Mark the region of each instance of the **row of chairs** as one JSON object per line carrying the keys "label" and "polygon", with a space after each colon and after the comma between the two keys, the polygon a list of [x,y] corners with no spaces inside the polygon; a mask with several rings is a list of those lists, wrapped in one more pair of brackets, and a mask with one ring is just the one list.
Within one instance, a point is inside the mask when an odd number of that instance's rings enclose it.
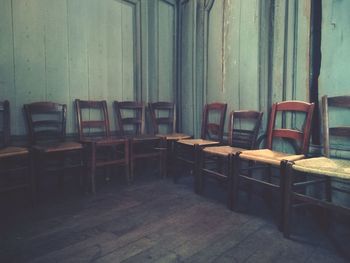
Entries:
{"label": "row of chairs", "polygon": [[96,171],[97,167],[107,167],[122,166],[125,170],[126,180],[129,182],[133,180],[135,163],[141,159],[157,159],[161,176],[165,176],[166,149],[165,136],[156,134],[161,130],[180,138],[187,138],[175,132],[175,107],[173,103],[167,102],[149,103],[154,134],[145,134],[145,117],[146,105],[141,102],[126,101],[122,102],[115,101],[114,106],[118,127],[118,132],[111,132],[106,101],[87,101],[76,99],[75,104],[79,139],[75,140],[69,140],[66,135],[66,129],[67,109],[66,105],[52,102],[36,102],[24,105],[24,110],[28,127],[29,147],[15,147],[10,145],[10,105],[8,101],[0,102],[1,137],[0,152],[0,191],[3,192],[19,188],[29,189],[34,200],[36,189],[42,178],[49,172],[56,172],[60,185],[63,185],[65,172],[77,168],[81,183],[85,181],[85,185],[89,186],[92,193],[96,191],[95,183]]}
{"label": "row of chairs", "polygon": [[[329,98],[325,95],[322,99],[322,107],[324,147],[323,153],[324,157],[309,158],[308,153],[311,126],[314,108],[314,104],[300,101],[286,101],[273,104],[270,114],[267,129],[267,134],[258,138],[258,134],[263,113],[254,111],[235,111],[230,113],[228,129],[228,140],[224,143],[223,136],[223,122],[208,125],[206,109],[204,112],[202,128],[206,126],[209,131],[211,126],[216,136],[214,140],[204,132],[200,139],[180,140],[176,142],[176,148],[190,150],[190,155],[185,156],[181,150],[177,150],[177,160],[191,164],[195,179],[194,188],[197,193],[204,194],[206,177],[213,177],[226,183],[228,190],[228,206],[232,209],[236,209],[239,199],[239,191],[244,190],[248,192],[248,196],[251,197],[253,185],[260,185],[267,200],[279,204],[279,226],[287,238],[290,233],[290,225],[292,214],[292,209],[304,205],[315,205],[349,214],[350,208],[332,201],[332,191],[350,192],[346,189],[333,186],[332,181],[346,180],[350,179],[350,161],[330,158],[330,135],[347,138],[343,143],[349,142],[350,126],[329,127],[329,108],[340,108],[350,109],[350,96],[342,96]],[[324,183],[326,192],[320,197],[309,188]],[[226,108],[225,104],[216,105],[220,120],[224,119]],[[273,199],[269,189],[278,193],[278,199]],[[265,147],[260,147],[264,139]]]}

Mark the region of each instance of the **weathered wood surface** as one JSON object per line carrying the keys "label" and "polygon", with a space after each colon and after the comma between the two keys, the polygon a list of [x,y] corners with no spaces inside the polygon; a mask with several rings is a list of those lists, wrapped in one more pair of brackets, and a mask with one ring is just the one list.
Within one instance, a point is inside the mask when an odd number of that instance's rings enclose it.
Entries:
{"label": "weathered wood surface", "polygon": [[8,210],[6,218],[2,212],[0,227],[0,262],[215,262],[347,262],[335,247],[335,243],[326,238],[314,224],[308,225],[305,214],[293,231],[298,234],[298,239],[284,239],[271,218],[270,211],[258,200],[253,200],[249,205],[243,204],[239,214],[228,210],[225,204],[225,195],[217,184],[208,185],[207,198],[195,195],[192,190],[191,178],[183,180],[180,184],[174,184],[169,180],[160,180],[151,178],[128,187],[124,183],[112,181],[98,188],[102,190],[95,196],[73,194],[74,189],[66,189],[63,195],[48,194],[35,208],[23,208],[24,202],[18,202],[12,212]]}

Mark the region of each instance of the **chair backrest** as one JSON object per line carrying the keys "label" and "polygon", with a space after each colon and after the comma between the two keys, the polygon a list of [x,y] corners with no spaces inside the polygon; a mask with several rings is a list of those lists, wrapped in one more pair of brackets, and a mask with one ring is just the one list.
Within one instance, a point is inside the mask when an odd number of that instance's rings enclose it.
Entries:
{"label": "chair backrest", "polygon": [[100,101],[82,100],[76,99],[75,101],[79,138],[81,140],[85,138],[99,136],[106,137],[110,137],[110,129],[108,111],[107,106],[107,102],[104,100]]}
{"label": "chair backrest", "polygon": [[153,131],[156,134],[160,133],[162,126],[167,133],[175,133],[176,131],[176,108],[174,103],[172,102],[156,102],[152,103],[149,103],[149,107],[152,121]]}
{"label": "chair backrest", "polygon": [[250,150],[255,148],[256,144],[257,138],[262,120],[263,112],[255,111],[248,111],[242,110],[240,111],[232,111],[230,114],[228,132],[228,142],[230,146],[237,147]]}
{"label": "chair backrest", "polygon": [[8,100],[4,100],[6,101],[0,101],[0,122],[1,120],[0,127],[0,148],[8,146],[10,141],[10,105]]}
{"label": "chair backrest", "polygon": [[201,131],[201,139],[210,139],[215,140],[222,141],[223,137],[224,128],[226,111],[227,109],[227,104],[225,103],[212,103],[210,104],[206,104],[204,108],[203,113]]}
{"label": "chair backrest", "polygon": [[116,113],[118,126],[120,131],[121,135],[139,135],[144,134],[145,126],[145,106],[143,102],[129,101],[117,102],[119,101],[114,101],[114,106]]}
{"label": "chair backrest", "polygon": [[[350,120],[344,126],[344,121],[349,120],[348,116],[346,114],[350,114],[350,96],[346,96],[328,97],[326,95],[322,97],[322,114],[323,134],[323,138],[324,154],[326,157],[330,157],[330,136],[335,137],[346,138],[349,142],[350,132]],[[344,112],[340,112],[343,116],[347,116],[345,118],[341,118],[341,125],[337,126],[330,125],[330,115],[332,114],[334,120],[339,121],[340,118],[334,118],[334,115],[338,113],[338,111],[344,110]],[[334,108],[335,112],[331,114],[332,109],[330,108]]]}
{"label": "chair backrest", "polygon": [[36,144],[41,142],[58,141],[63,141],[65,137],[66,133],[66,120],[67,108],[65,104],[61,104],[53,102],[48,102],[36,102],[28,104],[24,104],[24,109],[28,127],[29,140],[31,144]]}
{"label": "chair backrest", "polygon": [[[274,140],[277,140],[277,138],[281,138],[292,142],[295,149],[296,154],[307,154],[309,146],[310,132],[311,125],[313,114],[314,107],[314,103],[309,103],[301,101],[284,101],[273,104],[271,111],[268,125],[267,138],[267,148],[272,149]],[[283,127],[287,124],[287,118],[294,118],[295,120],[294,124],[296,125],[296,119],[292,115],[302,115],[301,120],[299,117],[297,122],[301,124],[300,128],[296,127],[288,128]],[[291,119],[288,122],[293,123]],[[282,115],[278,116],[279,112]],[[280,125],[277,124],[279,121]]]}

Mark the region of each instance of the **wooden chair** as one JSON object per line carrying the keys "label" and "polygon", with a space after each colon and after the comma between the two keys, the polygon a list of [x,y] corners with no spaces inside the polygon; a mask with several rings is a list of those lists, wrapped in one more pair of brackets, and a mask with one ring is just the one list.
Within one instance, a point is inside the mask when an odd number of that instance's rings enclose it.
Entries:
{"label": "wooden chair", "polygon": [[233,155],[244,150],[250,150],[255,148],[258,134],[261,123],[263,113],[256,111],[232,111],[230,114],[228,130],[228,145],[216,146],[211,146],[197,149],[200,151],[197,155],[199,157],[197,172],[196,176],[198,177],[196,181],[198,182],[198,191],[201,195],[203,192],[204,184],[206,176],[210,176],[215,178],[220,181],[222,181],[227,184],[229,189],[228,202],[229,207],[232,208],[232,174],[232,159]]}
{"label": "wooden chair", "polygon": [[149,107],[151,115],[153,131],[157,136],[165,137],[166,141],[174,141],[182,139],[188,139],[192,136],[185,134],[181,133],[177,133],[176,126],[176,108],[174,103],[170,102],[155,102],[153,103],[149,103]]}
{"label": "wooden chair", "polygon": [[109,167],[118,165],[126,167],[125,168],[126,179],[128,183],[130,179],[129,172],[129,149],[128,140],[124,138],[111,136],[108,113],[106,100],[100,101],[82,100],[76,99],[75,101],[79,138],[80,142],[84,145],[85,151],[85,160],[88,170],[89,177],[91,182],[91,191],[94,195],[96,191],[95,180],[97,167]]}
{"label": "wooden chair", "polygon": [[27,122],[29,139],[34,158],[34,162],[36,169],[36,173],[38,177],[36,182],[38,185],[42,178],[48,172],[56,172],[60,186],[63,186],[65,171],[73,169],[80,169],[79,175],[82,176],[81,171],[83,167],[82,156],[82,146],[80,143],[72,141],[66,141],[66,119],[67,109],[66,105],[52,102],[35,102],[28,104],[24,104],[24,109]]}
{"label": "wooden chair", "polygon": [[[241,181],[249,185],[250,190],[252,184],[258,184],[266,190],[266,188],[279,192],[280,198],[280,228],[283,215],[282,215],[284,184],[284,166],[280,164],[282,160],[288,160],[292,161],[304,158],[308,151],[309,143],[310,129],[314,108],[314,104],[300,101],[285,101],[273,104],[267,130],[267,144],[265,149],[249,150],[236,153],[234,160],[233,185],[233,193],[232,208],[238,200],[238,192]],[[293,145],[295,153],[288,153],[287,145],[281,144],[281,140],[289,142]],[[260,174],[261,178],[251,173],[255,170],[264,171],[266,174]],[[279,173],[272,176],[272,168],[276,167]],[[276,151],[276,146],[278,146],[278,142],[280,142],[279,146],[286,147]],[[243,167],[244,160],[250,164],[248,167]],[[294,127],[287,127],[286,123],[291,123]],[[296,127],[298,123],[301,127]]]}
{"label": "wooden chair", "polygon": [[120,132],[122,136],[126,136],[129,140],[130,176],[131,180],[134,180],[135,161],[142,159],[154,159],[158,161],[159,165],[160,176],[164,178],[166,154],[166,148],[162,137],[151,135],[147,135],[145,132],[145,106],[143,102],[129,101],[125,101],[121,102],[115,101],[114,106],[117,117],[117,121]]}
{"label": "wooden chair", "polygon": [[[211,145],[217,145],[223,142],[223,135],[225,118],[227,107],[227,103],[212,103],[210,104],[206,104],[203,111],[201,130],[201,135],[200,139],[185,139],[179,140],[175,142],[175,150],[176,158],[178,163],[177,166],[180,167],[184,164],[190,165],[192,172],[196,173],[194,170],[196,161],[199,157],[195,155],[200,151],[196,150],[199,147],[203,147]],[[179,171],[174,174],[174,181],[176,182],[180,173]],[[196,193],[198,190],[195,188],[199,185],[196,181],[194,185]]]}
{"label": "wooden chair", "polygon": [[10,106],[9,101],[5,100],[6,101],[0,101],[0,118],[1,122],[0,127],[0,193],[20,189],[26,189],[30,194],[30,199],[34,202],[35,194],[35,187],[34,182],[31,171],[31,166],[29,150],[23,147],[10,146]]}
{"label": "wooden chair", "polygon": [[[322,101],[323,146],[324,156],[290,162],[286,163],[287,167],[286,180],[284,215],[284,221],[283,228],[285,237],[289,237],[290,233],[291,218],[292,214],[292,209],[304,205],[316,205],[335,212],[341,212],[350,215],[350,209],[349,205],[340,204],[332,199],[332,192],[341,192],[350,195],[350,191],[340,186],[344,183],[350,183],[350,160],[331,157],[330,144],[330,139],[337,139],[338,144],[340,138],[344,139],[345,144],[349,149],[350,129],[350,124],[347,117],[340,120],[340,116],[346,117],[350,112],[350,96],[345,96],[331,97],[323,96]],[[325,194],[321,196],[313,194],[308,187],[320,186],[324,185]],[[348,122],[346,126],[342,124],[338,126],[329,124],[337,122]],[[336,114],[343,114],[335,118]],[[335,186],[331,182],[336,182]]]}
{"label": "wooden chair", "polygon": [[153,131],[156,136],[162,137],[166,140],[167,146],[167,162],[166,166],[169,171],[173,171],[173,167],[175,162],[174,147],[174,142],[183,139],[190,139],[192,136],[182,133],[178,133],[176,129],[176,108],[174,102],[155,102],[153,103],[149,103],[149,107],[151,115]]}

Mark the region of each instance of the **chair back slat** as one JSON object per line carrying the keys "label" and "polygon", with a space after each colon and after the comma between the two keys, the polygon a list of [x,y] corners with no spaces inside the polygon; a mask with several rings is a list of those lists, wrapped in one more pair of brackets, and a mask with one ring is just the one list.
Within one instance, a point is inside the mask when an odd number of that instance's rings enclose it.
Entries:
{"label": "chair back slat", "polygon": [[237,147],[247,149],[254,149],[256,146],[256,142],[260,127],[262,119],[263,113],[256,111],[246,111],[243,110],[239,111],[232,111],[230,114],[228,132],[228,142],[230,146]]}
{"label": "chair back slat", "polygon": [[[267,148],[272,149],[274,140],[280,138],[293,141],[293,145],[297,147],[295,150],[297,154],[307,154],[309,146],[310,133],[311,123],[313,115],[314,107],[314,103],[309,103],[302,101],[282,101],[284,102],[275,103],[272,107],[268,124],[267,137]],[[301,128],[288,128],[284,127],[286,122],[286,118],[287,114],[295,115],[298,114],[302,114],[302,123]],[[280,116],[276,116],[280,113]],[[280,124],[278,127],[278,122]]]}
{"label": "chair back slat", "polygon": [[174,103],[172,102],[167,102],[161,101],[159,102],[149,103],[149,107],[152,121],[153,132],[156,134],[161,132],[162,128],[167,132],[164,133],[175,133],[176,131],[176,108]]}
{"label": "chair back slat", "polygon": [[[201,132],[201,139],[206,139],[217,140],[221,142],[223,139],[224,126],[225,122],[225,117],[227,108],[227,104],[225,103],[219,103],[215,102],[217,103],[206,104],[203,111],[202,123]],[[210,121],[211,115],[215,115],[215,121],[214,123],[211,119]]]}
{"label": "chair back slat", "polygon": [[[344,139],[349,142],[350,134],[350,122],[346,120],[348,120],[347,116],[350,112],[349,113],[350,105],[350,96],[343,96],[329,97],[326,95],[322,97],[322,115],[323,137],[323,148],[325,157],[330,157],[330,143],[331,138],[336,137]],[[338,122],[341,124],[334,124]],[[344,116],[343,118],[340,116]]]}
{"label": "chair back slat", "polygon": [[10,142],[10,104],[8,100],[4,100],[6,101],[0,101],[0,121],[1,119],[0,128],[0,148],[2,148],[8,146]]}
{"label": "chair back slat", "polygon": [[[114,101],[114,108],[116,113],[118,126],[121,135],[139,135],[144,134],[145,130],[145,107],[143,102],[129,101],[121,101],[123,102]],[[127,129],[128,125],[132,127],[132,129]]]}
{"label": "chair back slat", "polygon": [[28,128],[29,140],[31,144],[36,144],[41,142],[52,141],[63,141],[65,137],[66,133],[66,123],[67,107],[65,104],[61,104],[53,102],[48,102],[45,101],[41,102],[36,102],[28,104],[24,104],[24,109]]}
{"label": "chair back slat", "polygon": [[[75,104],[77,120],[78,128],[79,139],[82,140],[85,138],[97,136],[110,137],[110,129],[108,111],[107,106],[107,102],[104,100],[100,101],[82,100],[76,99]],[[83,113],[89,112],[96,109],[99,114],[93,117],[91,115],[88,117],[83,117]]]}

